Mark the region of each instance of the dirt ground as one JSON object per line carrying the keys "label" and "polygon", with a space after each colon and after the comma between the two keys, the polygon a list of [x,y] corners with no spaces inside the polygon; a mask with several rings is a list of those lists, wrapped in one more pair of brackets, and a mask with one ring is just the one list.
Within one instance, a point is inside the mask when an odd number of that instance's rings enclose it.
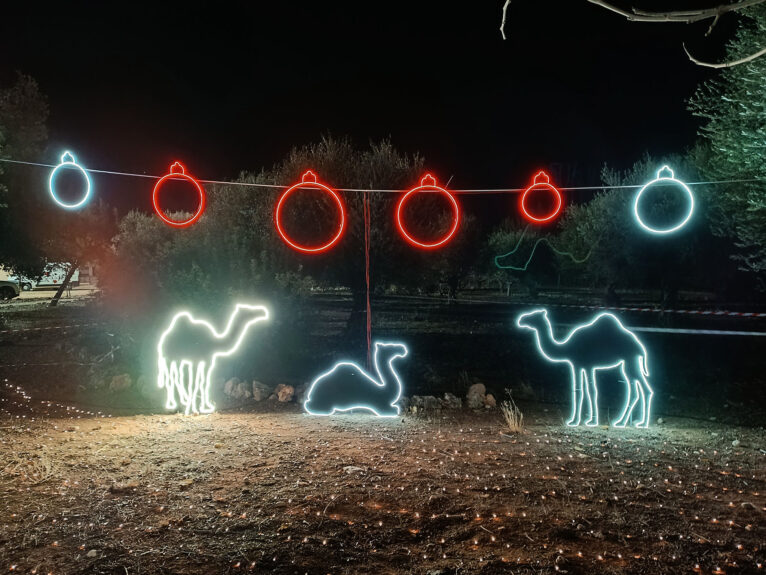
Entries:
{"label": "dirt ground", "polygon": [[266,403],[249,410],[192,417],[177,415],[109,415],[36,399],[9,380],[0,389],[0,571],[27,573],[107,573],[111,574],[264,572],[290,574],[411,573],[415,574],[526,573],[758,573],[766,560],[764,460],[765,431],[697,420],[670,419],[648,430],[566,429],[557,407],[523,404],[527,425],[524,435],[506,434],[500,414],[462,412],[384,420],[356,414],[329,419],[304,416],[298,406]]}

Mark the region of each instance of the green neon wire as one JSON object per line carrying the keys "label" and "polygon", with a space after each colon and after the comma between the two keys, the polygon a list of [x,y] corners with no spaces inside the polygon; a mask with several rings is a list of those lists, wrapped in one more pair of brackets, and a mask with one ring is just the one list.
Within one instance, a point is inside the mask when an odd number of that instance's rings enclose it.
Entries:
{"label": "green neon wire", "polygon": [[502,255],[495,256],[494,261],[495,265],[500,269],[510,269],[516,271],[526,271],[534,257],[537,248],[540,243],[545,242],[554,253],[560,256],[568,257],[573,262],[577,264],[581,264],[588,260],[598,240],[592,245],[586,255],[582,258],[577,258],[569,252],[557,249],[547,238],[540,238],[535,241],[531,252],[525,264],[521,267],[510,265],[500,265],[499,260],[512,255],[517,252],[529,228],[528,224],[524,229],[515,246],[510,252]]}

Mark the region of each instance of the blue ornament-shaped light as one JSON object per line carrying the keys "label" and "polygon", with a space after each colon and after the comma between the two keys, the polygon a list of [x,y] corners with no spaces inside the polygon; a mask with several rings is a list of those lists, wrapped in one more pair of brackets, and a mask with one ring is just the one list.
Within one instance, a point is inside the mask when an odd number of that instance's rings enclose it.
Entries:
{"label": "blue ornament-shaped light", "polygon": [[[77,209],[83,206],[89,200],[91,192],[91,182],[86,170],[75,161],[75,157],[70,152],[66,151],[61,157],[61,163],[55,167],[51,173],[49,180],[49,191],[54,201],[60,206],[66,209]],[[56,177],[60,170],[68,170],[74,169],[79,170],[83,177],[85,182],[85,189],[81,199],[73,203],[68,203],[63,201],[56,192],[55,181]]]}
{"label": "blue ornament-shaped light", "polygon": [[[660,235],[669,234],[677,231],[684,227],[691,218],[694,210],[694,197],[688,186],[674,177],[674,173],[666,164],[657,173],[657,177],[643,186],[639,191],[635,198],[633,208],[635,219],[641,228],[651,233]],[[640,205],[644,192],[652,186],[657,184],[662,185],[673,184],[682,190],[688,198],[688,209],[685,215],[674,225],[667,227],[656,227],[649,225],[641,215]]]}

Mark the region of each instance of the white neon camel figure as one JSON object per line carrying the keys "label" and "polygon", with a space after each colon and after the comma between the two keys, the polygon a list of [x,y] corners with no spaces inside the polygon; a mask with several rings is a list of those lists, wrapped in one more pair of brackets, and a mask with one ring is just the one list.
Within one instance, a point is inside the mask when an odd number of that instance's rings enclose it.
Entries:
{"label": "white neon camel figure", "polygon": [[158,386],[167,390],[166,409],[177,409],[176,394],[187,415],[191,413],[209,413],[215,410],[209,396],[211,378],[218,358],[231,355],[236,352],[250,327],[256,323],[268,319],[269,313],[266,307],[244,304],[237,304],[224,329],[220,333],[207,321],[196,319],[187,310],[177,313],[161,336],[157,347],[158,353]]}
{"label": "white neon camel figure", "polygon": [[312,383],[307,393],[304,408],[311,415],[329,416],[337,412],[343,412],[360,409],[371,411],[378,417],[397,417],[401,411],[397,403],[402,395],[402,384],[393,362],[408,355],[408,350],[404,344],[375,342],[373,360],[377,379],[368,373],[356,363],[343,361],[336,364],[328,371],[317,377]]}
{"label": "white neon camel figure", "polygon": [[552,326],[545,309],[537,309],[520,315],[516,322],[518,327],[531,330],[535,333],[538,349],[548,361],[566,363],[570,365],[572,382],[572,414],[566,425],[575,426],[580,425],[583,398],[587,397],[590,416],[584,423],[589,426],[597,426],[599,420],[598,409],[597,371],[619,367],[626,384],[626,398],[622,413],[614,423],[615,427],[624,427],[640,399],[642,415],[635,427],[648,427],[653,392],[647,380],[649,374],[646,349],[634,333],[624,327],[617,317],[609,313],[601,313],[589,322],[576,327],[561,342],[554,339]]}

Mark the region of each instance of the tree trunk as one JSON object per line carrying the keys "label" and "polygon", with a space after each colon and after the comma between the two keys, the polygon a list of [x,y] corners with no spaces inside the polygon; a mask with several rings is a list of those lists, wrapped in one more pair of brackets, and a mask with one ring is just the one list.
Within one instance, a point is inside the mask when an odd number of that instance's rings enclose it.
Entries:
{"label": "tree trunk", "polygon": [[356,343],[357,341],[366,340],[366,290],[365,286],[354,286],[352,289],[352,306],[351,313],[347,322],[344,337],[347,341]]}
{"label": "tree trunk", "polygon": [[68,285],[78,266],[77,261],[71,262],[65,278],[52,299],[49,304],[49,307],[56,307],[64,291]]}

